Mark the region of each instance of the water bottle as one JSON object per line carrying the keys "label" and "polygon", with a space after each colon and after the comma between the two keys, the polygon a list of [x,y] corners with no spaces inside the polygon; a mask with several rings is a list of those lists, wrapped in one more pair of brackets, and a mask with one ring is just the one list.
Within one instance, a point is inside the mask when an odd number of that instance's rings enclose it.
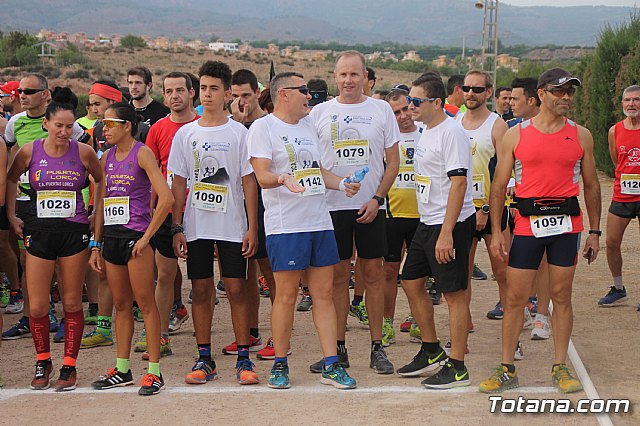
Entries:
{"label": "water bottle", "polygon": [[365,166],[363,169],[353,172],[350,176],[346,178],[344,182],[347,183],[357,183],[361,182],[369,171],[369,168]]}

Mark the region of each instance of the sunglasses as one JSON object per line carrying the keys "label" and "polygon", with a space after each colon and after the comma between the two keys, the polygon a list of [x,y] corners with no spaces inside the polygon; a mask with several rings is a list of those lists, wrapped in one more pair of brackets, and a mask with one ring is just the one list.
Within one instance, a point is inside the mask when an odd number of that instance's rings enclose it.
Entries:
{"label": "sunglasses", "polygon": [[18,88],[17,91],[19,94],[32,95],[43,91],[47,89],[39,89],[25,88],[27,89]]}
{"label": "sunglasses", "polygon": [[305,96],[309,94],[309,88],[305,85],[301,85],[303,86],[287,87],[282,88],[285,89],[298,90],[301,94],[305,95]]}
{"label": "sunglasses", "polygon": [[0,98],[10,97],[11,96],[10,94],[0,93]]}
{"label": "sunglasses", "polygon": [[103,119],[102,122],[103,126],[109,129],[111,129],[119,125],[119,124],[123,124],[126,123],[126,120],[120,119]]}
{"label": "sunglasses", "polygon": [[545,89],[545,91],[552,94],[553,96],[558,97],[563,97],[566,95],[572,96],[576,93],[576,89],[573,85],[569,87],[556,87],[548,89]]}
{"label": "sunglasses", "polygon": [[420,107],[423,102],[432,102],[439,98],[417,98],[409,96],[406,96],[407,101],[409,104],[413,104],[416,107]]}
{"label": "sunglasses", "polygon": [[462,91],[465,93],[467,93],[471,91],[476,94],[479,94],[485,92],[487,88],[483,86],[469,86],[463,85],[462,87]]}

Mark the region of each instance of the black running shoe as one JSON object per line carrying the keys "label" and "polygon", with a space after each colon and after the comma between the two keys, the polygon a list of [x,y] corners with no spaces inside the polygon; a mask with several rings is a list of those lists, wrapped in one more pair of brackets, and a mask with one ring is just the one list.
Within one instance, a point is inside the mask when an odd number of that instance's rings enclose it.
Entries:
{"label": "black running shoe", "polygon": [[461,371],[456,370],[451,362],[446,362],[445,366],[439,371],[437,373],[421,382],[427,389],[450,389],[456,387],[462,387],[471,385],[468,371],[466,367]]}
{"label": "black running shoe", "polygon": [[[345,368],[349,368],[350,366],[348,354],[346,349],[341,351],[342,350],[338,349],[337,355],[339,359],[339,363]],[[324,357],[318,361],[310,365],[310,372],[315,373],[322,373],[324,366]]]}
{"label": "black running shoe", "polygon": [[439,352],[435,354],[431,354],[421,349],[411,362],[397,370],[397,372],[400,376],[407,377],[414,377],[425,373],[434,371],[445,364],[448,358],[444,350],[441,347]]}
{"label": "black running shoe", "polygon": [[146,396],[154,395],[159,393],[161,389],[165,386],[162,376],[163,375],[157,376],[148,372],[143,378],[141,387],[138,392],[139,395]]}
{"label": "black running shoe", "polygon": [[97,390],[101,390],[110,389],[116,387],[121,387],[131,385],[133,384],[133,379],[132,374],[130,370],[125,373],[119,372],[116,368],[112,368],[114,369],[109,370],[106,375],[102,376],[99,380],[93,382],[91,386]]}
{"label": "black running shoe", "polygon": [[381,374],[394,374],[394,368],[393,364],[389,361],[385,350],[381,348],[381,349],[371,351],[370,368],[373,368],[376,373]]}

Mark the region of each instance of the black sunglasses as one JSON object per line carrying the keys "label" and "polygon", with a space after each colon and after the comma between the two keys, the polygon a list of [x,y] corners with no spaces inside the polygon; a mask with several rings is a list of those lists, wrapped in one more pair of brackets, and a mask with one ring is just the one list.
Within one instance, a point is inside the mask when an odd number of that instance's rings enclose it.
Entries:
{"label": "black sunglasses", "polygon": [[476,94],[479,94],[485,92],[487,88],[483,86],[469,86],[463,85],[462,88],[463,92],[467,93],[471,91]]}
{"label": "black sunglasses", "polygon": [[17,91],[20,94],[32,95],[43,91],[47,89],[39,89],[25,88],[27,89],[18,88]]}
{"label": "black sunglasses", "polygon": [[556,97],[562,97],[566,95],[572,96],[576,93],[576,89],[573,85],[569,87],[554,87],[549,89],[545,89],[545,91],[550,93]]}
{"label": "black sunglasses", "polygon": [[305,85],[301,85],[303,86],[287,87],[282,88],[284,89],[288,89],[297,90],[305,96],[309,94],[309,88]]}
{"label": "black sunglasses", "polygon": [[408,96],[406,96],[407,101],[410,105],[411,103],[416,107],[420,107],[420,105],[424,102],[432,102],[439,98],[419,98]]}

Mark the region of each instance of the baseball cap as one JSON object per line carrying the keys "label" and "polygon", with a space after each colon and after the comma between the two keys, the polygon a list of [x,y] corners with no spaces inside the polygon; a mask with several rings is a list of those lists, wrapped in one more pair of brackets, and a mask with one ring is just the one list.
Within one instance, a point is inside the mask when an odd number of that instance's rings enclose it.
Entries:
{"label": "baseball cap", "polygon": [[544,72],[539,78],[538,81],[537,88],[542,88],[548,85],[555,87],[563,85],[570,82],[576,86],[581,86],[581,82],[578,78],[573,76],[567,71],[563,69],[559,68],[554,68]]}
{"label": "baseball cap", "polygon": [[0,84],[0,91],[1,91],[6,94],[11,95],[18,96],[19,81],[9,81],[2,84]]}
{"label": "baseball cap", "polygon": [[309,101],[309,106],[314,106],[318,104],[326,101],[328,94],[328,87],[326,81],[321,79],[310,79],[307,83],[311,97]]}
{"label": "baseball cap", "polygon": [[392,87],[392,90],[397,90],[404,91],[408,93],[410,92],[410,90],[408,86],[404,84],[397,84]]}

